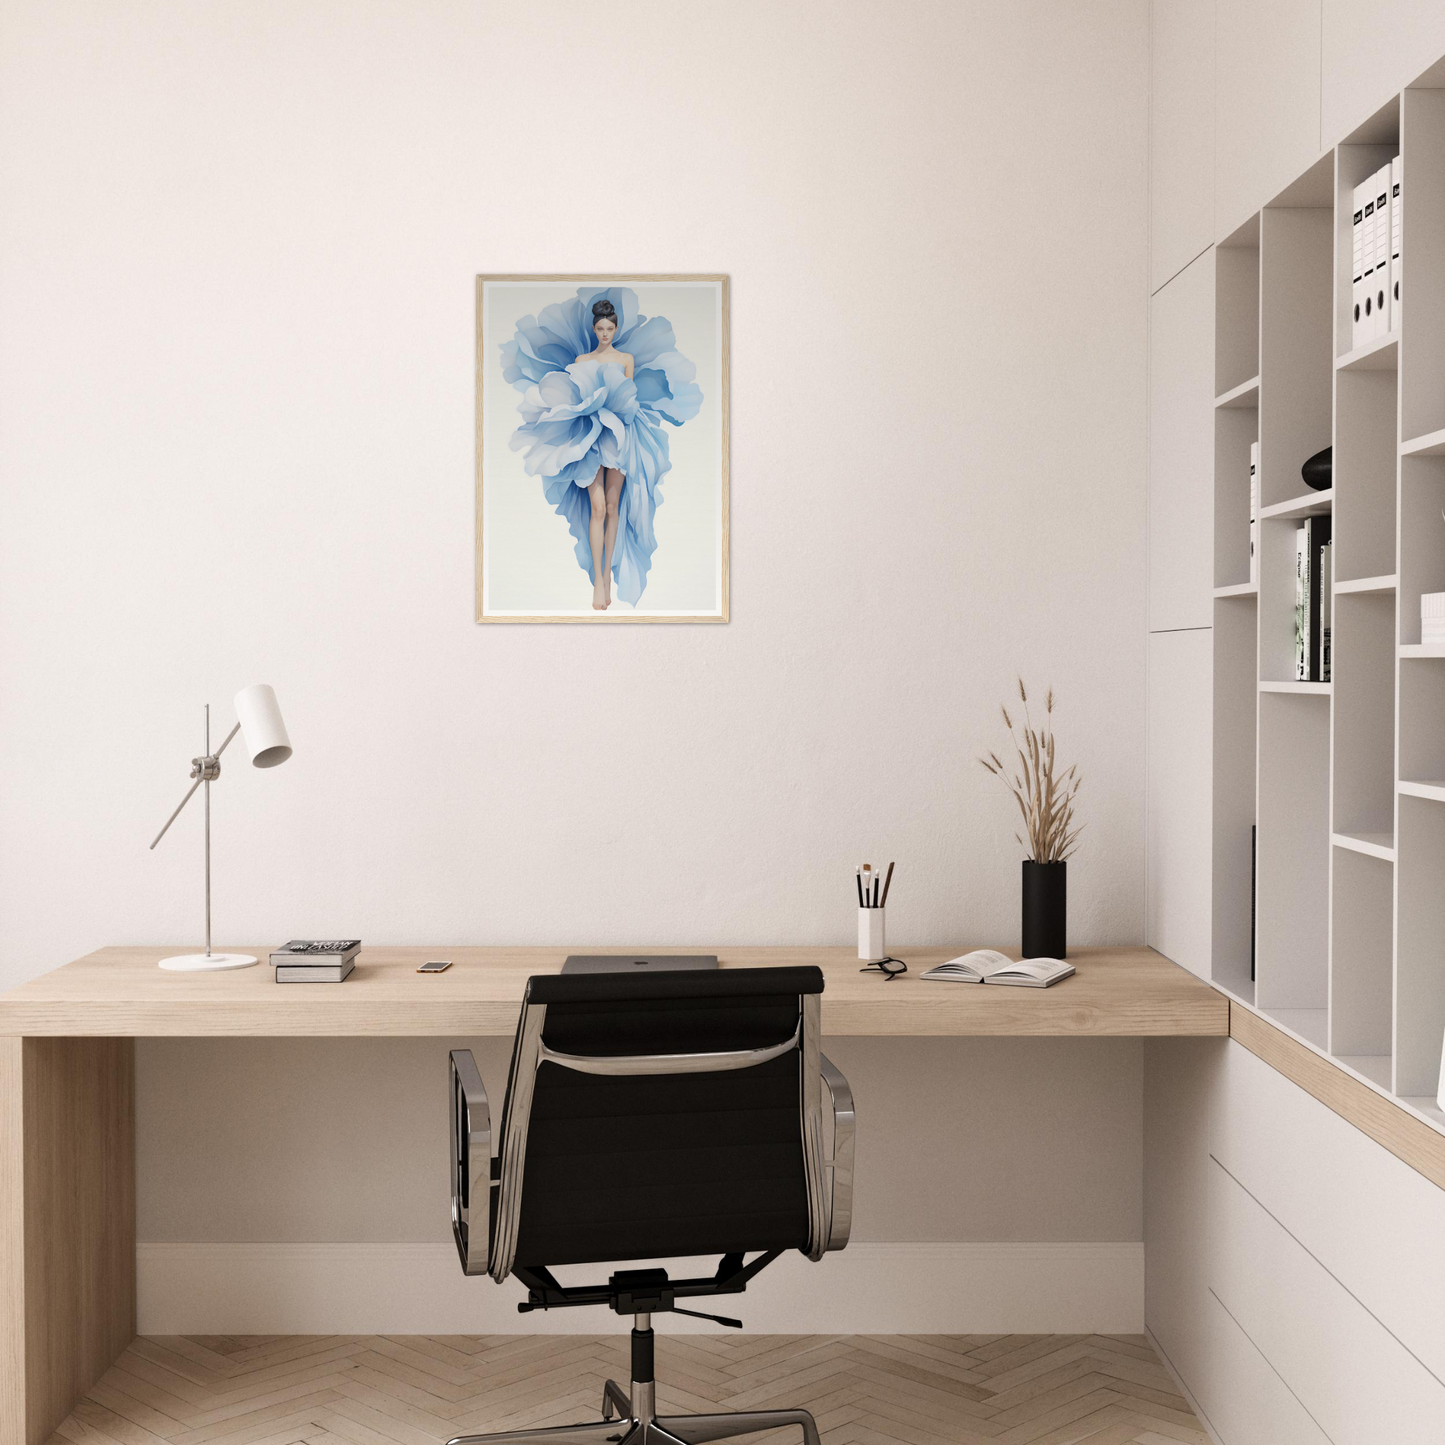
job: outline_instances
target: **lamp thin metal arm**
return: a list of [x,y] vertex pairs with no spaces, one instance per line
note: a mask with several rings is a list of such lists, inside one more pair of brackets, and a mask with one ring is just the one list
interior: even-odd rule
[[197,778],[150,845],[150,850],[154,849],[187,803],[201,785],[202,779]]
[[[153,850],[205,779],[203,775],[196,776],[196,780],[166,822],[149,847]],[[217,760],[240,729],[239,721],[233,728],[214,756]]]

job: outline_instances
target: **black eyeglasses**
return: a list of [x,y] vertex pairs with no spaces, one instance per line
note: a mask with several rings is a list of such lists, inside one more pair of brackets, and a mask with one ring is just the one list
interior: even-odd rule
[[908,971],[908,966],[903,960],[892,957],[886,957],[879,960],[872,961],[859,970],[859,972],[877,971],[883,975],[886,981],[890,981]]

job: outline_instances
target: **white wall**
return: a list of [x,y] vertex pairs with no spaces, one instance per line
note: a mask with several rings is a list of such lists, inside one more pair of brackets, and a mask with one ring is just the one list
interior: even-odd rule
[[[257,678],[276,684],[298,751],[280,773],[228,768],[216,791],[216,925],[225,942],[347,932],[386,941],[846,940],[851,923],[848,871],[860,857],[896,857],[894,937],[1009,940],[1019,928],[1012,803],[976,764],[1016,671],[1058,688],[1064,750],[1083,765],[1089,833],[1072,878],[1074,938],[1129,941],[1141,935],[1142,695],[1143,228],[1080,226],[1110,185],[1127,213],[1143,209],[1145,33],[1142,5],[544,5],[247,3],[14,6],[0,49],[0,156],[7,198],[0,242],[4,517],[0,551],[3,780],[3,976],[13,982],[112,940],[195,941],[199,928],[199,814],[149,855],[145,846],[181,793],[207,698],[228,726],[232,691]],[[727,628],[479,628],[472,622],[473,278],[478,271],[723,270],[732,276],[732,613]]]
[[[228,727],[232,692],[255,679],[277,686],[297,750],[284,769],[262,775],[228,759],[215,795],[216,939],[225,945],[354,932],[377,942],[846,942],[852,925],[847,874],[861,857],[897,858],[891,941],[1013,941],[1019,932],[1013,803],[977,764],[1016,672],[1058,690],[1062,749],[1082,765],[1087,832],[1071,876],[1071,940],[1133,942],[1143,934],[1145,155],[1147,28],[1144,0],[1091,4],[609,4],[341,3],[91,4],[13,3],[0,39],[0,650],[0,984],[12,984],[110,941],[195,944],[200,931],[200,820],[193,810],[153,854],[145,846],[181,793],[207,698]],[[732,623],[710,628],[477,627],[473,621],[473,278],[477,272],[727,272],[732,277]],[[216,1096],[232,1064],[167,1045],[141,1050],[149,1100]],[[141,1106],[141,1152],[150,1168],[164,1139],[161,1102]],[[927,1237],[927,1212],[876,1227],[894,1239]],[[252,1182],[278,1177],[264,1144],[237,1165]],[[1106,1153],[1137,1150],[1137,1122],[1118,1118]],[[1125,1206],[1103,1233],[1137,1240],[1137,1208]],[[247,1225],[254,1238],[285,1238],[275,1217]],[[265,1046],[241,1064],[264,1089]],[[1106,194],[1122,220],[1095,226]]]

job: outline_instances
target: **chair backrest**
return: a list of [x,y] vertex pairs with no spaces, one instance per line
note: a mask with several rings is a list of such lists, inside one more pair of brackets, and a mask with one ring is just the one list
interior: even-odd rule
[[548,975],[530,979],[514,1046],[501,1132],[500,1177],[490,1256],[492,1277],[503,1280],[515,1266],[538,1267],[797,1247],[815,1259],[827,1248],[829,1222],[823,1182],[819,1024],[823,977],[817,968],[787,967],[648,974]]

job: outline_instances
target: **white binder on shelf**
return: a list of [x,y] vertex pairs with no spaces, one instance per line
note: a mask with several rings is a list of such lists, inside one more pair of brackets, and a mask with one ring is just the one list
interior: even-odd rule
[[1361,346],[1365,339],[1365,301],[1366,232],[1364,213],[1369,186],[1367,181],[1353,187],[1352,233],[1351,350]]
[[1250,443],[1249,484],[1250,488],[1249,533],[1249,583],[1258,586],[1258,519],[1259,507],[1258,440]]
[[1374,183],[1376,229],[1374,283],[1374,338],[1384,338],[1389,332],[1390,262],[1391,235],[1390,218],[1391,165],[1387,163],[1377,171]]
[[1361,328],[1361,342],[1366,343],[1373,340],[1375,335],[1374,312],[1374,300],[1375,284],[1374,271],[1376,248],[1375,189],[1376,173],[1367,178],[1364,183],[1363,228],[1363,304]]
[[1397,155],[1391,162],[1390,209],[1391,231],[1390,288],[1390,331],[1398,331],[1400,323],[1400,290],[1402,222],[1402,158]]

